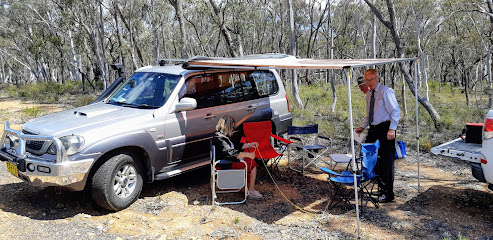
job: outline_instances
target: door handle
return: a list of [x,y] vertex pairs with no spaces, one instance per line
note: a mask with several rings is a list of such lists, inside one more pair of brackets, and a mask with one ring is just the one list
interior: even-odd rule
[[215,115],[210,113],[208,114],[203,118],[206,119],[212,119],[216,117],[218,115]]
[[255,106],[251,105],[245,109],[248,111],[254,111],[258,108]]

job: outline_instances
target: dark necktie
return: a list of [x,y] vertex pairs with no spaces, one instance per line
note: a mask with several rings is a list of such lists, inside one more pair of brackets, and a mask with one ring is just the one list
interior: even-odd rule
[[375,90],[371,90],[372,93],[371,96],[369,111],[369,124],[371,125],[373,121],[374,115],[374,110],[375,98],[374,96]]

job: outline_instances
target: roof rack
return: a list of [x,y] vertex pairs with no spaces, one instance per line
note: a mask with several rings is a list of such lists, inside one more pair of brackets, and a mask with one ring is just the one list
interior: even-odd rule
[[187,59],[170,58],[157,58],[156,60],[159,66],[163,66],[171,62],[175,62],[175,65],[181,64],[186,62],[189,60]]

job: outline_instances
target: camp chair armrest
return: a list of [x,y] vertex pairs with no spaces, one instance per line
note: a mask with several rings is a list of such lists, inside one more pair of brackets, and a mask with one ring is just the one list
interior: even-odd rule
[[303,144],[303,140],[301,138],[297,137],[292,137],[288,138],[291,140],[291,139],[302,142]]
[[238,163],[244,160],[233,161],[227,160],[216,160],[216,164],[227,164]]
[[318,137],[329,141],[332,143],[332,139],[328,137],[322,135],[318,135]]
[[329,174],[336,175],[340,175],[340,174],[333,171],[326,167],[324,167],[319,170],[322,170],[324,172],[328,173]]
[[278,140],[279,142],[279,143],[283,144],[287,144],[285,145],[293,143],[292,141],[288,140],[273,134],[271,134],[271,138],[272,136],[273,138]]

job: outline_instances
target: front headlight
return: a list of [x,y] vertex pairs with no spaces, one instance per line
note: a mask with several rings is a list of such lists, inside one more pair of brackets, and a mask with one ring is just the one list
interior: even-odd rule
[[[82,136],[74,135],[68,135],[70,136],[66,136],[59,138],[65,150],[67,155],[71,155],[75,154],[80,151],[84,144],[84,139]],[[50,154],[56,155],[56,144],[54,143],[49,147],[48,152]]]

